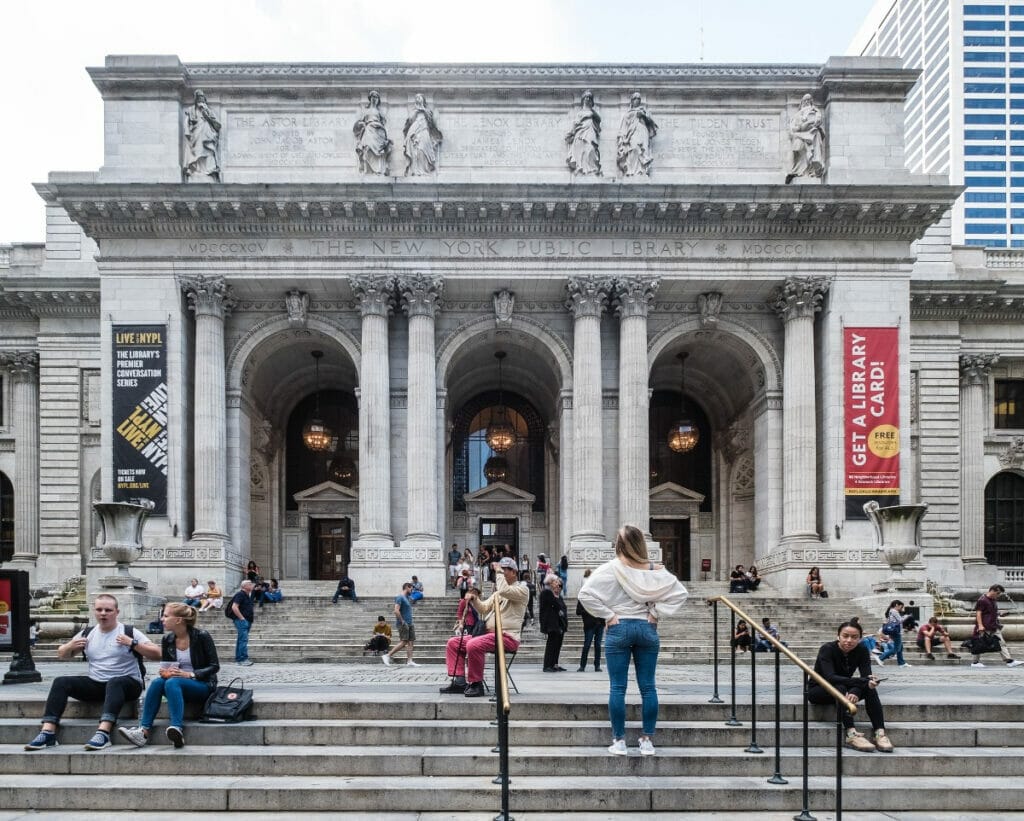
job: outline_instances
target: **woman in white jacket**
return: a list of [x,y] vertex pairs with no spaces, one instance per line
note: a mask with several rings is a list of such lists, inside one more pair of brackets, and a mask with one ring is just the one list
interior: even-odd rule
[[634,663],[637,682],[642,698],[642,733],[639,739],[640,755],[655,755],[653,740],[659,709],[655,678],[660,642],[657,631],[658,620],[677,611],[686,602],[687,592],[681,583],[662,566],[650,561],[642,531],[627,524],[618,531],[615,543],[616,558],[597,568],[586,581],[577,598],[590,614],[606,620],[605,655],[610,682],[609,711],[613,739],[608,753],[627,756],[625,740],[625,698],[630,658]]

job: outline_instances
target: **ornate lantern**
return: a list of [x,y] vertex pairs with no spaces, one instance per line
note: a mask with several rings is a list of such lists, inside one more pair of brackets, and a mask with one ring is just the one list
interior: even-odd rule
[[[504,454],[516,444],[517,438],[514,428],[509,422],[503,399],[502,363],[507,354],[503,351],[495,352],[495,357],[498,361],[499,369],[499,403],[497,419],[492,419],[486,431],[485,440],[488,446],[497,454]],[[507,462],[504,469],[507,474]]]
[[319,393],[319,361],[323,356],[323,352],[315,349],[311,353],[315,362],[316,384],[315,407],[314,415],[305,425],[302,432],[303,443],[312,452],[326,452],[332,447],[333,433],[325,424],[320,416]]
[[699,442],[700,434],[698,427],[691,420],[686,410],[685,389],[685,360],[689,354],[684,352],[678,355],[681,365],[681,418],[673,424],[667,435],[667,443],[671,450],[678,453],[687,453],[693,450]]

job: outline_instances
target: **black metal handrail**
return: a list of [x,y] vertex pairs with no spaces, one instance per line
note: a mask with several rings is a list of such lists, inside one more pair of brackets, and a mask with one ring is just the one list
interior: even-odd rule
[[[718,693],[718,603],[723,603],[730,610],[731,628],[730,638],[731,708],[730,717],[725,723],[729,726],[738,726],[742,723],[736,719],[736,647],[733,641],[737,615],[745,621],[749,629],[761,635],[772,647],[775,652],[774,670],[775,726],[775,772],[766,782],[773,784],[785,784],[789,782],[781,775],[781,658],[783,654],[803,672],[802,751],[802,811],[794,817],[794,821],[816,821],[809,811],[809,724],[808,689],[812,680],[832,696],[836,704],[837,727],[836,748],[836,795],[835,820],[842,820],[842,748],[845,734],[842,721],[844,710],[854,716],[857,712],[857,706],[795,654],[754,621],[739,607],[724,596],[715,596],[707,600],[713,607],[714,635],[714,692],[711,703],[721,703]],[[757,754],[764,752],[757,744],[756,649],[751,635],[751,737],[746,752]]]
[[501,784],[501,811],[495,816],[493,821],[515,821],[509,813],[509,733],[508,718],[510,711],[509,689],[505,658],[504,639],[501,612],[501,601],[497,601],[493,609],[495,621],[495,667],[494,676],[496,696],[495,701],[497,713],[498,741],[496,749],[499,756],[499,773],[492,783]]

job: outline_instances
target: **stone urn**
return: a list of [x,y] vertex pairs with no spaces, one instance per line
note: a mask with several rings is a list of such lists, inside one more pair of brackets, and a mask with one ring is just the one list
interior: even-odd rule
[[139,558],[143,553],[142,535],[143,527],[155,505],[152,500],[139,499],[131,502],[95,502],[93,506],[100,518],[102,529],[102,549],[105,556],[116,563],[118,574],[128,576],[130,564]]
[[879,558],[890,566],[891,572],[886,584],[889,590],[895,592],[897,588],[906,589],[905,567],[917,557],[920,551],[920,523],[928,508],[927,503],[881,507],[873,500],[864,504],[863,509],[874,528]]

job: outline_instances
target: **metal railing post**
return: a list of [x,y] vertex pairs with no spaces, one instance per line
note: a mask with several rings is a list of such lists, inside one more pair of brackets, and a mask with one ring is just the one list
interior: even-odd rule
[[736,713],[736,648],[733,639],[735,634],[736,620],[736,613],[730,608],[731,625],[730,630],[730,657],[731,679],[731,711],[730,718],[724,723],[728,726],[740,726],[741,723],[737,720]]
[[818,821],[809,811],[809,709],[808,694],[810,683],[810,678],[805,671],[803,678],[802,748],[802,811],[794,817],[794,821]]
[[842,751],[845,738],[845,730],[843,724],[843,706],[837,703],[836,708],[836,766],[835,770],[836,786],[836,800],[835,815],[836,821],[842,821],[842,781],[843,759]]
[[719,704],[724,702],[719,695],[719,671],[718,666],[719,662],[718,641],[718,600],[712,602],[713,610],[713,673],[714,691],[709,703],[714,703]]
[[760,754],[764,751],[757,743],[756,737],[757,733],[757,712],[756,679],[756,651],[752,635],[751,640],[750,654],[751,660],[751,738],[750,743],[745,751],[754,754]]
[[775,650],[774,655],[775,701],[775,767],[774,774],[768,779],[768,783],[781,785],[789,783],[781,774],[781,654]]

